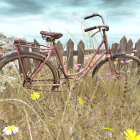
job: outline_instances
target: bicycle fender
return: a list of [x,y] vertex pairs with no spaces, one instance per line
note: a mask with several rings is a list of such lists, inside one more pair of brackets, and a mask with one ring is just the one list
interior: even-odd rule
[[126,52],[123,51],[123,52],[112,53],[111,56],[112,57],[123,55],[126,55]]
[[[47,57],[45,55],[35,52],[21,51],[20,50],[20,54],[26,53],[30,54],[34,54],[39,56],[45,59]],[[17,55],[17,52],[13,52],[13,53],[7,55],[1,58],[0,57],[0,62],[4,60],[9,57],[14,56],[12,55]]]
[[0,61],[1,61],[13,55],[14,55],[18,54],[15,52],[10,54],[9,54],[1,58],[0,57]]

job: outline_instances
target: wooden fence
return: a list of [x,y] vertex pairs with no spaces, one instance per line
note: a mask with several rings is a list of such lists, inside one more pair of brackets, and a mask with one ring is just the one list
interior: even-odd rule
[[[93,54],[92,53],[96,51],[92,49],[93,50],[85,50],[85,45],[83,41],[82,40],[78,43],[76,52],[74,49],[74,43],[70,38],[66,44],[66,51],[64,51],[63,45],[59,40],[57,43],[58,48],[62,58],[63,58],[64,55],[67,59],[67,69],[70,69],[74,67],[74,56],[77,56],[77,63],[82,65],[83,63],[84,65],[84,59],[85,55]],[[119,44],[117,43],[113,43],[111,47],[112,54],[113,53],[120,52],[124,51],[129,54],[134,53],[134,55],[140,58],[140,39],[135,43],[135,47],[133,49],[133,41],[131,39],[127,41],[127,40],[125,36],[121,39]],[[38,48],[39,44],[36,39],[35,41],[34,39],[34,43],[35,45],[33,46]],[[39,52],[39,49],[32,49],[33,52]],[[22,50],[27,51],[29,51],[29,48],[22,48]],[[99,50],[98,54],[100,54],[105,50]],[[53,57],[54,56],[57,54],[53,53]],[[40,52],[44,54],[46,52]],[[27,63],[26,61],[26,65],[28,65]]]

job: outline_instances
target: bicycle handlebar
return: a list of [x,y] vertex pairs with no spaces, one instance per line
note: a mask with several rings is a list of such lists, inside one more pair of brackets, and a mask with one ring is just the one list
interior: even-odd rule
[[98,28],[95,26],[93,27],[91,27],[83,30],[86,32],[96,29]]
[[102,19],[102,23],[105,24],[104,19],[102,16],[103,15],[97,14],[99,13],[95,13],[91,15],[84,18],[85,20],[93,17],[98,16]]
[[99,16],[102,20],[103,25],[96,26],[85,29],[85,32],[91,31],[91,30],[99,28],[104,27],[107,32],[109,30],[109,26],[105,25],[104,18],[102,17],[103,16],[97,13],[95,13],[91,15],[84,18],[85,20],[96,16]]
[[102,16],[97,13],[95,13],[91,15],[84,18],[85,20],[96,16]]
[[88,28],[84,30],[86,32],[99,28],[99,29],[103,27],[104,27],[107,32],[109,30],[109,26],[105,25],[98,25],[100,26],[96,26]]

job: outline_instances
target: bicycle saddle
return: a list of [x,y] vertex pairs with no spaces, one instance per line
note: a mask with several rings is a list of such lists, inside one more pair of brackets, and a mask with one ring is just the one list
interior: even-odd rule
[[58,39],[64,35],[61,33],[50,32],[44,31],[40,31],[40,34],[43,35],[49,36],[55,39]]

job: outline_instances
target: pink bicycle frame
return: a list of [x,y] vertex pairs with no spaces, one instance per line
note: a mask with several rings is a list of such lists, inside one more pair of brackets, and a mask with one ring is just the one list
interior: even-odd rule
[[[21,68],[22,72],[24,76],[25,83],[28,83],[28,86],[34,87],[43,86],[59,86],[65,83],[66,82],[61,82],[57,84],[31,84],[31,83],[34,79],[38,73],[47,62],[54,51],[56,51],[57,56],[59,61],[62,68],[63,73],[65,77],[65,78],[69,78],[68,77],[77,75],[82,74],[79,78],[75,79],[78,80],[80,80],[82,78],[86,75],[87,75],[90,70],[94,67],[97,62],[99,62],[102,57],[106,54],[108,58],[109,65],[114,74],[116,74],[117,76],[117,74],[113,67],[111,63],[111,57],[108,47],[107,36],[105,35],[102,40],[97,49],[92,55],[91,59],[90,60],[83,70],[79,72],[71,74],[69,74],[67,73],[62,60],[60,55],[58,51],[57,45],[54,43],[53,42],[53,47],[50,49],[48,49],[49,51],[45,60],[36,67],[30,78],[30,82],[27,82],[26,72],[25,69],[24,64],[21,58],[20,57],[19,48],[18,44],[16,47],[19,60],[19,61]],[[90,64],[94,61],[93,60],[101,47],[104,43],[105,45],[105,50],[96,61],[92,64]],[[29,48],[33,48],[35,47],[31,47]]]

